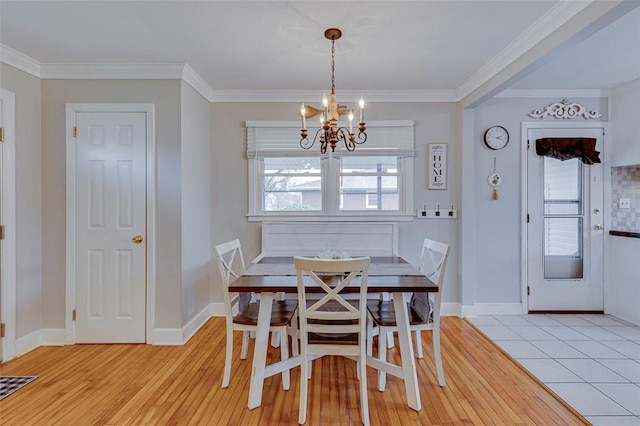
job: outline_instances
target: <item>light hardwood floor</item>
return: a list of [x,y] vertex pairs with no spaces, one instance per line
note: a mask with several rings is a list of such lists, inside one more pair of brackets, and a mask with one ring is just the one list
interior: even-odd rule
[[[225,345],[224,318],[212,318],[185,346],[173,347],[138,345],[80,345],[61,347],[42,347],[0,366],[0,375],[38,375],[38,379],[0,402],[0,422],[3,426],[18,425],[131,425],[297,425],[299,368],[292,369],[290,390],[283,391],[279,375],[266,380],[261,408],[247,410],[248,386],[251,362],[239,360],[240,333],[236,333],[236,348],[230,388],[221,389]],[[406,406],[403,382],[388,375],[386,392],[378,392],[375,369],[368,369],[368,382],[371,425],[576,425],[588,423],[554,396],[467,322],[458,318],[443,318],[442,349],[447,386],[443,389],[437,385],[429,335],[423,331],[425,358],[417,363],[423,409],[418,413]],[[314,362],[309,398],[308,425],[360,425],[359,400],[355,364],[340,357],[328,357]],[[271,348],[268,356],[278,358],[278,350]],[[399,362],[397,350],[391,351]]]

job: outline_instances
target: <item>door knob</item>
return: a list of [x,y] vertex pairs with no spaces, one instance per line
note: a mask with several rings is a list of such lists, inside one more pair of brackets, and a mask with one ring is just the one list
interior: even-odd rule
[[596,224],[594,227],[595,230],[604,230],[604,226],[600,224]]
[[143,242],[143,237],[140,235],[138,235],[132,238],[132,242],[136,244],[139,244]]

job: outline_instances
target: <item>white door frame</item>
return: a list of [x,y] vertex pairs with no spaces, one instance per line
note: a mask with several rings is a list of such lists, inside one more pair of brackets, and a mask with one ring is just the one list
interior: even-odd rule
[[[529,311],[528,296],[528,234],[527,230],[528,198],[528,160],[527,137],[529,129],[555,129],[578,128],[587,129],[591,128],[604,129],[604,152],[602,152],[602,159],[604,178],[603,182],[604,186],[604,214],[603,218],[605,225],[610,223],[609,208],[607,202],[610,198],[610,188],[607,184],[610,180],[610,174],[608,164],[608,148],[609,124],[606,122],[548,122],[543,121],[539,122],[521,122],[521,139],[522,143],[521,156],[521,174],[520,178],[521,184],[521,273],[521,294],[522,312],[526,313]],[[605,259],[603,289],[606,288],[607,272]],[[605,257],[607,251],[605,238]],[[536,149],[532,144],[531,149]]]
[[147,140],[146,163],[146,244],[147,248],[146,255],[146,344],[153,344],[153,330],[155,322],[155,256],[156,156],[155,125],[155,112],[153,104],[85,104],[67,103],[66,108],[66,142],[67,178],[66,251],[66,308],[65,315],[66,343],[71,344],[75,343],[75,332],[72,311],[75,304],[75,221],[75,208],[70,208],[76,204],[76,187],[75,174],[76,162],[75,139],[73,135],[73,129],[75,125],[75,117],[77,113],[114,113],[141,112],[146,113],[146,128]]
[[0,97],[2,101],[2,123],[4,130],[4,142],[2,142],[2,203],[2,223],[5,227],[5,237],[3,242],[1,281],[0,295],[1,303],[0,311],[2,315],[0,322],[5,323],[5,336],[1,346],[1,359],[4,363],[15,357],[16,326],[17,264],[16,252],[17,248],[16,217],[16,199],[15,114],[15,94],[0,88]]

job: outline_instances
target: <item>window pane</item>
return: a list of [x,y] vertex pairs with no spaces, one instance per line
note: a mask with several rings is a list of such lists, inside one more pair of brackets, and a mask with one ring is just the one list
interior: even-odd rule
[[398,211],[400,206],[399,169],[399,159],[395,156],[342,156],[340,162],[340,188],[341,202],[340,209],[353,211],[364,210],[381,210]]
[[376,173],[381,172],[398,174],[398,157],[392,156],[369,157],[343,156],[341,159],[341,174],[358,173]]
[[583,273],[582,226],[582,218],[544,218],[544,275],[545,279],[560,279],[583,278]]
[[545,156],[543,165],[544,169],[544,214],[580,214],[582,210],[582,183],[581,179],[582,175],[581,162],[578,158],[563,161]]
[[283,173],[289,174],[290,173],[314,173],[319,175],[321,171],[320,168],[320,157],[293,157],[277,158],[267,157],[263,159],[264,165],[264,174]]
[[268,157],[263,159],[264,168],[263,177],[263,211],[297,211],[312,210],[316,211],[322,209],[322,181],[320,165],[320,158],[300,157],[272,158]]

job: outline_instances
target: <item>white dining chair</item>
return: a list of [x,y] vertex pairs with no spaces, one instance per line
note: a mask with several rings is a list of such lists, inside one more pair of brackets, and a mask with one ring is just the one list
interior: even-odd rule
[[[233,351],[233,331],[243,331],[241,354],[241,359],[247,359],[248,346],[250,333],[256,331],[260,301],[253,301],[250,293],[241,293],[232,299],[228,289],[230,283],[244,273],[245,267],[240,241],[237,239],[215,246],[220,274],[222,279],[226,321],[226,352],[222,388],[228,387],[230,381]],[[294,356],[298,356],[297,321],[296,313],[297,305],[297,300],[275,300],[273,304],[270,325],[270,331],[279,333],[281,360],[289,359],[288,335],[292,336],[292,351]],[[290,380],[289,369],[282,373],[283,389],[288,390],[290,386]]]
[[[425,238],[422,245],[419,269],[438,286],[438,293],[414,293],[411,298],[408,311],[409,315],[410,329],[415,335],[415,353],[418,358],[423,358],[421,331],[426,330],[432,330],[432,342],[439,386],[446,386],[440,348],[440,314],[444,280],[447,262],[450,251],[450,247],[446,244]],[[397,332],[395,312],[393,301],[387,300],[370,300],[367,307],[372,320],[369,333],[371,339],[367,342],[370,348],[372,344],[372,336],[378,332],[378,358],[386,361],[387,340],[388,332]],[[384,390],[386,385],[386,375],[385,371],[379,371],[379,390]],[[374,326],[378,330],[371,330]]]
[[[310,363],[315,359],[328,355],[344,356],[357,361],[357,375],[360,385],[361,417],[364,425],[369,425],[369,414],[366,379],[366,324],[367,312],[366,305],[368,272],[370,263],[370,257],[343,259],[315,259],[295,257],[294,264],[297,272],[301,362],[299,412],[299,423],[303,424],[306,420]],[[346,299],[344,290],[358,277],[360,286],[358,300]],[[329,284],[322,280],[329,275],[334,278],[339,275],[338,282]],[[307,285],[314,290],[307,289]]]

